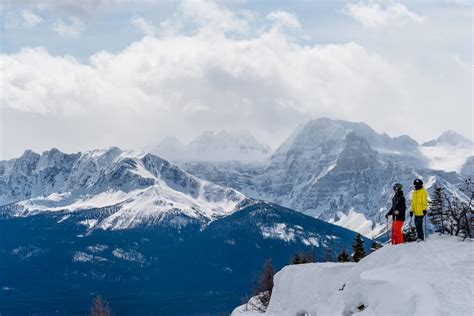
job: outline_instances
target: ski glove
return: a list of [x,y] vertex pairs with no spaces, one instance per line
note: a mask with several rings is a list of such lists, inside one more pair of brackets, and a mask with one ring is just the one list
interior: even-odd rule
[[427,212],[427,210],[423,210],[423,215],[426,216]]
[[411,210],[410,214],[410,217],[413,217],[413,212]]
[[397,211],[396,209],[394,212],[395,215],[398,215],[399,213],[398,209]]

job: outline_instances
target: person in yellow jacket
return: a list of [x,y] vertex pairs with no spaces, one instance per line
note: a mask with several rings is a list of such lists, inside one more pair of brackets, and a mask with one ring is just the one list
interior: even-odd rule
[[417,235],[417,241],[424,241],[423,220],[427,213],[428,206],[428,202],[427,193],[423,185],[423,181],[420,179],[415,179],[413,183],[415,190],[413,191],[411,205],[410,217],[414,217],[412,216],[415,215],[415,224]]

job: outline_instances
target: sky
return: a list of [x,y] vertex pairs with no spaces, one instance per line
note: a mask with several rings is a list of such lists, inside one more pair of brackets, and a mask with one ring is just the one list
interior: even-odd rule
[[70,152],[115,146],[133,149],[151,148],[167,136],[174,136],[186,143],[205,130],[248,130],[258,139],[275,149],[297,126],[313,118],[324,117],[365,122],[377,131],[396,136],[406,134],[421,142],[438,137],[443,131],[451,129],[470,139],[474,138],[472,39],[472,2],[462,0],[418,1],[391,1],[229,0],[221,1],[199,0],[168,1],[152,0],[62,0],[4,0],[1,5],[0,106],[0,159],[19,157],[27,148],[39,152],[55,147]]

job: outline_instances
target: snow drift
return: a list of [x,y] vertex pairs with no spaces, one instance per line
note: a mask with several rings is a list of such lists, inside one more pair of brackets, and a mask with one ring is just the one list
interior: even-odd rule
[[[432,236],[427,242],[406,244],[394,246],[386,246],[366,257],[358,263],[321,263],[287,266],[275,275],[273,294],[265,315],[349,315],[355,313],[362,315],[473,315],[474,311],[473,295],[474,291],[474,244],[470,242],[459,242],[456,238],[444,236]],[[247,306],[243,305],[234,310],[232,315],[258,315],[258,313],[245,310]]]

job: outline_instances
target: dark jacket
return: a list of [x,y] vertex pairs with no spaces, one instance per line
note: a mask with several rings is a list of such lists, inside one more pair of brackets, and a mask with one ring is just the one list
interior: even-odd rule
[[[392,215],[392,220],[404,221],[405,219],[406,203],[405,198],[403,194],[403,191],[399,191],[393,196],[392,201],[392,206],[387,214],[386,213],[387,216]],[[394,212],[396,210],[400,211],[398,215],[395,215]]]

